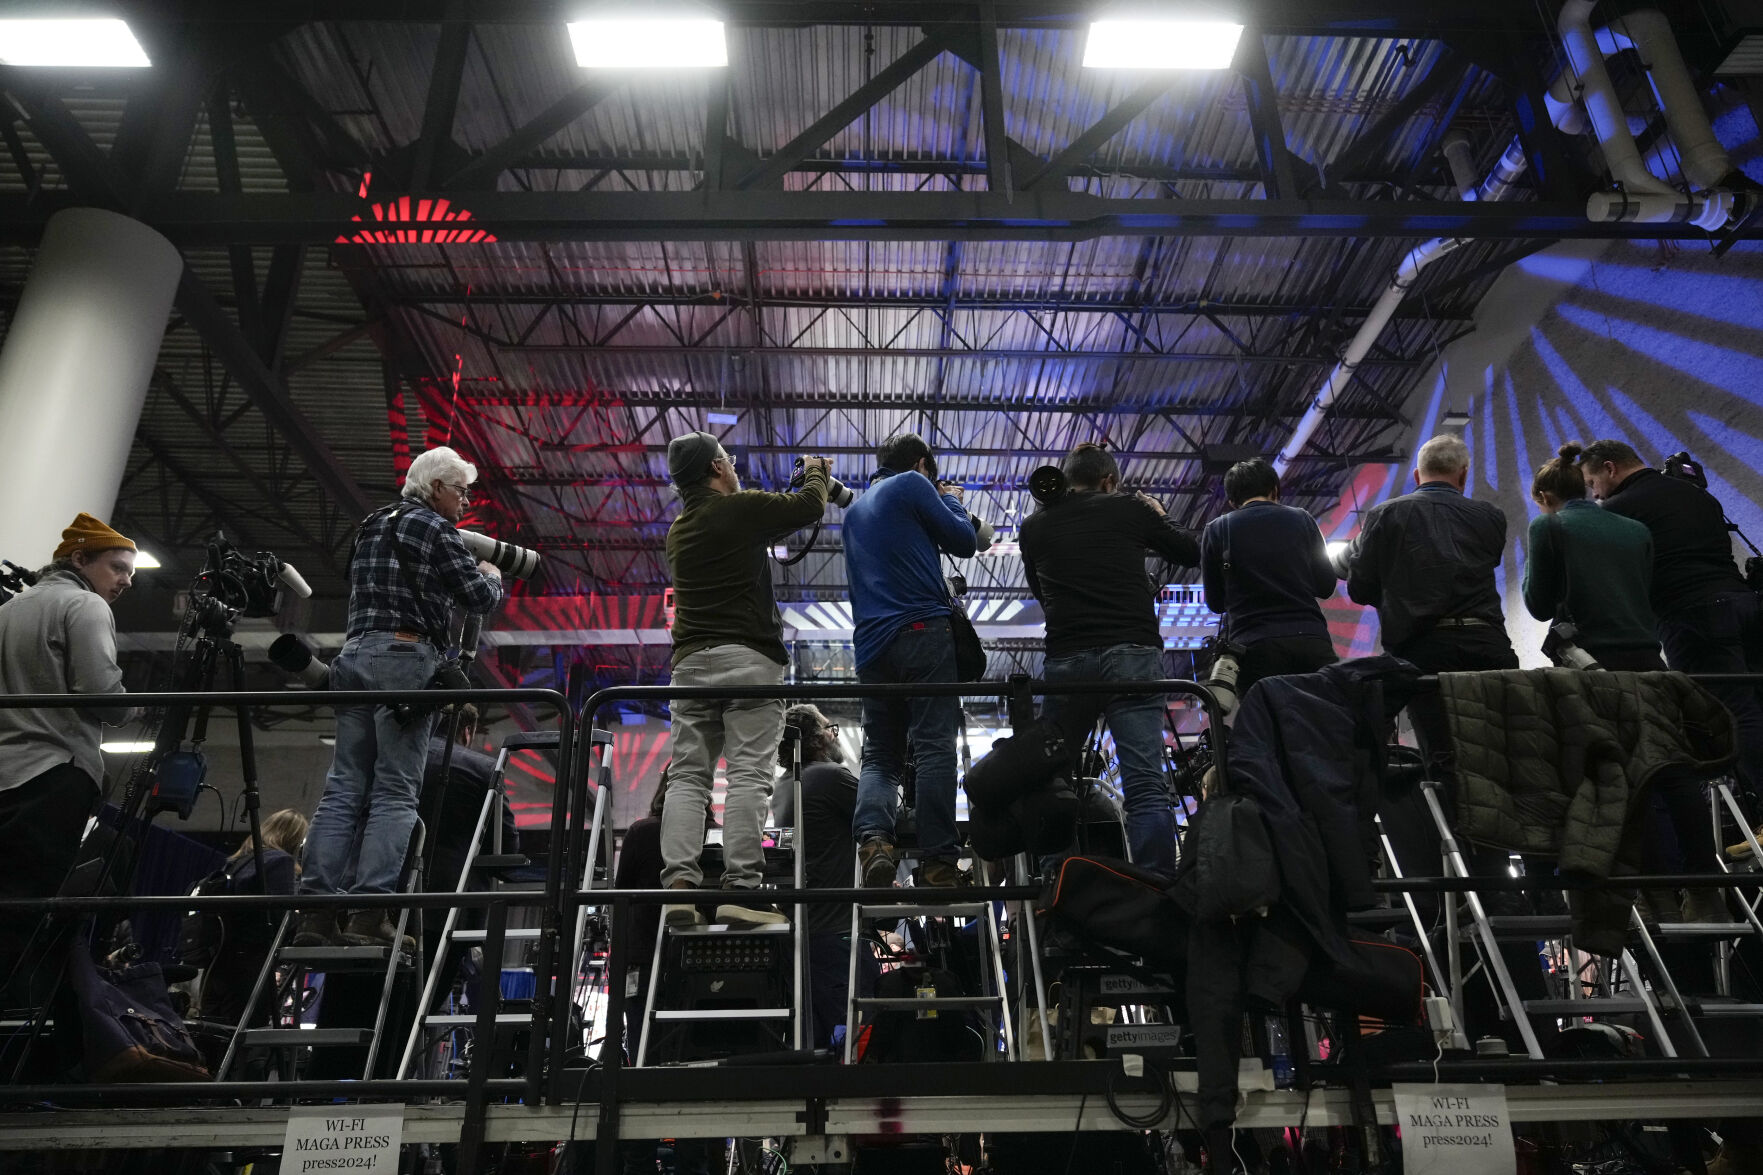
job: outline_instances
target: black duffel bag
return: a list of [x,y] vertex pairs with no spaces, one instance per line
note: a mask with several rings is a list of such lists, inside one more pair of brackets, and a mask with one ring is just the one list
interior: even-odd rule
[[1348,945],[1355,963],[1351,968],[1339,965],[1321,950],[1314,951],[1298,994],[1303,1001],[1318,1007],[1381,1019],[1390,1025],[1414,1025],[1424,1023],[1424,966],[1416,952],[1381,938],[1354,932],[1348,935]]
[[1014,733],[997,739],[990,750],[970,767],[962,783],[971,805],[999,812],[1028,793],[1043,789],[1058,779],[1070,774],[1072,757],[1062,732],[1057,725],[1045,720],[1037,720]]
[[1143,959],[1150,969],[1167,973],[1180,981],[1187,968],[1188,918],[1165,889],[1167,881],[1126,861],[1101,857],[1073,856],[1065,859],[1043,895],[1038,912],[1048,914],[1085,941]]

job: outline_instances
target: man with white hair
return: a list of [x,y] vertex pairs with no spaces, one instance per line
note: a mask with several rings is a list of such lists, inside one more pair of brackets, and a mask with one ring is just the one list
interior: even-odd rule
[[[448,446],[421,453],[410,466],[401,501],[367,517],[359,528],[349,564],[350,591],[346,643],[332,664],[330,686],[339,690],[427,688],[450,643],[451,611],[455,605],[472,614],[488,613],[502,598],[499,571],[469,555],[455,527],[469,504],[476,468]],[[384,894],[395,892],[415,822],[432,713],[401,718],[391,706],[339,706],[333,763],[305,845],[302,894]],[[294,946],[324,946],[339,942],[392,944],[395,931],[385,910],[356,910],[339,935],[334,908],[304,911]]]
[[1494,505],[1465,497],[1470,452],[1461,438],[1445,433],[1422,444],[1414,473],[1416,491],[1371,508],[1345,556],[1347,591],[1353,602],[1378,608],[1384,651],[1415,664],[1425,673],[1516,668],[1519,664],[1508,637],[1495,574],[1504,553],[1506,516]]

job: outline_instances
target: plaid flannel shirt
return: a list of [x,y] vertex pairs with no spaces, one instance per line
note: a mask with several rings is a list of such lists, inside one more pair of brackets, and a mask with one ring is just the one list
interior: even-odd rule
[[[351,638],[373,631],[422,633],[441,647],[448,641],[451,608],[456,604],[470,614],[488,613],[503,597],[499,582],[477,570],[477,560],[467,551],[454,525],[421,501],[407,499],[398,506],[395,521],[388,524],[386,512],[377,513],[364,522],[351,563],[347,636]],[[392,541],[394,526],[399,543]]]

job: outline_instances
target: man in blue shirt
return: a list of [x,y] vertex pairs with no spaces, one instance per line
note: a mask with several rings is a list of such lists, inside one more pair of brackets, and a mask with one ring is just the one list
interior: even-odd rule
[[[941,554],[967,558],[975,553],[978,539],[958,486],[938,484],[936,459],[922,438],[908,433],[884,444],[870,489],[845,513],[843,538],[855,625],[855,659],[861,683],[956,682],[956,647],[950,624],[951,597],[941,569]],[[853,832],[858,843],[865,885],[890,886],[897,872],[895,823],[905,750],[909,741],[915,764],[921,883],[933,886],[959,885],[959,844],[955,818],[956,737],[960,716],[959,698],[864,699],[864,744]]]
[[1211,611],[1225,615],[1222,637],[1243,649],[1236,688],[1241,697],[1262,677],[1313,672],[1338,660],[1318,601],[1334,594],[1337,578],[1318,527],[1308,512],[1279,504],[1279,475],[1267,461],[1257,458],[1232,465],[1223,482],[1232,511],[1212,521],[1202,534],[1202,570],[1206,603]]

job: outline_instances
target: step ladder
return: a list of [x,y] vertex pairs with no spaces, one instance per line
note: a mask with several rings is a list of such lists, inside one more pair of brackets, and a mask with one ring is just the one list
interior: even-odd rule
[[[651,963],[635,1067],[645,1067],[656,1043],[659,1027],[666,1025],[747,1023],[772,1026],[788,1023],[788,1049],[804,1050],[808,1034],[806,908],[796,905],[785,922],[752,927],[717,924],[671,927],[661,918]],[[665,958],[678,963],[669,974],[747,974],[783,972],[788,1004],[775,999],[770,1006],[698,1008],[658,1008]],[[794,834],[791,843],[793,887],[805,889],[805,822],[801,778],[801,748],[799,739],[790,739],[794,758],[787,783],[793,790]],[[578,939],[582,919],[578,916]]]
[[[393,945],[297,947],[289,945],[296,920],[291,911],[284,916],[214,1079],[224,1080],[241,1048],[266,1048],[287,1051],[291,1061],[286,1072],[296,1072],[299,1049],[367,1047],[361,1080],[371,1079],[378,1059],[395,984],[401,973],[416,974],[422,968],[422,938],[420,922],[409,906],[398,910]],[[299,1022],[303,1011],[300,993],[306,989],[308,976],[315,973],[331,976],[345,974],[383,974],[383,980],[372,1027],[307,1028]],[[414,825],[408,858],[411,862],[400,893],[421,892],[422,860],[426,842],[424,826],[419,818]],[[268,1026],[252,1026],[253,1011],[262,1008],[266,992],[275,992],[267,1007]],[[414,938],[415,951],[405,951],[400,944],[406,934]]]
[[[484,944],[483,968],[498,974],[497,992],[501,992],[502,951],[493,951],[498,934],[494,928],[459,928],[462,906],[449,906],[437,948],[429,966],[418,1006],[419,1012],[408,1036],[396,1075],[399,1080],[408,1077],[425,1042],[450,1033],[473,1033],[486,1023],[493,1025],[498,1039],[487,1044],[494,1049],[505,1044],[504,1035],[532,1024],[531,1000],[499,998],[498,1005],[486,1018],[478,1009],[466,1012],[436,1012],[432,1010],[453,944]],[[497,756],[491,787],[486,789],[463,866],[452,892],[459,894],[471,892],[473,871],[485,871],[492,891],[499,891],[505,883],[492,871],[526,866],[532,863],[525,855],[504,852],[502,831],[509,798],[504,785],[507,764],[512,754],[524,749],[557,749],[561,743],[558,730],[519,732],[506,738]],[[596,856],[609,794],[602,782],[598,792],[590,850],[582,879],[582,889],[594,888]],[[500,927],[500,942],[537,942],[542,937],[542,927]],[[602,761],[609,761],[610,733],[595,728],[592,742]],[[579,946],[586,910],[577,918],[575,943]],[[485,1042],[469,1041],[480,1048]]]
[[[853,904],[851,939],[853,947],[849,970],[844,1062],[851,1065],[855,1058],[855,1043],[867,1012],[896,1011],[929,1012],[943,1010],[978,1013],[989,1027],[985,1059],[997,1060],[996,1040],[1001,1033],[1006,1060],[1018,1060],[1014,1022],[1008,997],[999,924],[992,901],[984,896],[991,883],[986,862],[974,859],[978,884],[974,901],[954,903],[913,903],[910,888],[899,890],[899,898],[882,901],[860,901]],[[990,990],[973,996],[858,997],[856,951],[864,948],[863,930],[866,925],[938,918],[966,921],[977,920],[982,930],[979,935],[981,984]],[[853,888],[864,888],[861,858],[854,866]],[[901,853],[900,866],[918,858],[912,853]],[[1044,992],[1037,972],[1034,985]],[[1041,1011],[1045,1023],[1044,996]]]

